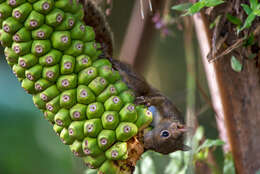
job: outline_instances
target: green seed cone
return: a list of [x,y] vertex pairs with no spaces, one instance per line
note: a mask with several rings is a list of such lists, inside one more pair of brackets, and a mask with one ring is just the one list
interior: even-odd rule
[[103,151],[108,149],[116,140],[116,135],[114,131],[112,130],[102,130],[99,134],[97,140],[98,140],[98,144],[99,146]]
[[102,103],[98,102],[93,103],[89,104],[87,108],[87,113],[86,111],[88,119],[96,118],[100,118],[102,115],[104,111],[104,107]]
[[137,112],[135,108],[135,105],[133,104],[127,103],[129,104],[127,104],[123,107],[119,113],[120,117],[120,121],[125,122],[135,122],[137,119]]
[[85,121],[74,121],[69,125],[68,129],[69,131],[69,135],[74,138],[78,140],[83,140],[84,136],[83,130],[84,122]]
[[70,125],[71,121],[70,117],[69,110],[63,108],[59,110],[55,115],[54,120],[57,125],[64,127],[68,127]]
[[61,107],[68,108],[68,109],[72,107],[72,106],[76,104],[76,90],[74,89],[70,89],[72,90],[67,90],[61,93],[60,101],[60,105]]
[[82,104],[89,104],[95,101],[95,96],[93,92],[88,87],[83,85],[79,85],[77,89],[77,102],[81,103]]
[[84,154],[82,148],[82,142],[77,140],[75,140],[71,146],[70,144],[70,148],[72,152],[76,157],[80,157],[84,156]]
[[101,166],[106,159],[105,155],[103,154],[105,153],[103,153],[99,155],[94,157],[88,156],[84,157],[83,160],[84,158],[84,163],[89,167],[87,168],[95,169]]
[[113,111],[105,111],[102,116],[101,121],[102,119],[102,124],[105,129],[109,129],[114,130],[117,126],[119,123],[119,116],[117,112]]
[[79,84],[86,85],[88,85],[98,74],[97,69],[94,67],[90,67],[88,68],[87,68],[83,70],[81,72],[80,71],[78,75],[79,77]]
[[97,156],[101,154],[102,154],[102,150],[99,147],[97,141],[97,139],[95,138],[86,137],[83,141],[82,144],[83,151],[85,155],[90,156]]
[[53,32],[53,28],[52,28],[49,26],[45,24],[44,24],[37,29],[32,31],[32,38],[38,40],[42,40],[49,39],[51,35]]
[[127,143],[125,142],[119,142],[115,144],[105,152],[105,154],[107,158],[107,159],[112,160],[122,160],[127,159],[128,155],[127,154]]
[[67,55],[63,55],[61,61],[60,66],[61,74],[69,74],[74,72],[75,62],[75,61],[74,57]]
[[149,126],[153,119],[153,117],[152,112],[148,110],[148,109],[141,106],[137,106],[136,109],[138,113],[138,118],[136,122],[135,123],[139,130],[143,130],[145,128]]
[[82,104],[77,104],[73,106],[70,110],[70,115],[71,119],[76,121],[85,120],[86,118],[86,106]]
[[25,3],[19,6],[14,9],[13,8],[12,15],[13,17],[20,22],[23,22],[28,16],[32,10],[32,5],[29,3]]
[[76,60],[76,67],[75,71],[78,72],[79,72],[84,69],[90,66],[91,66],[92,62],[89,56],[85,55],[81,55],[77,57]]
[[84,135],[87,136],[93,137],[97,137],[97,136],[103,128],[102,129],[102,124],[100,119],[89,119],[91,120],[86,120],[84,124]]
[[69,133],[68,129],[64,128],[63,128],[60,134],[60,137],[63,143],[67,145],[71,145],[74,141],[74,138],[70,136],[69,137]]
[[135,124],[128,122],[121,122],[117,128],[116,131],[116,136],[119,141],[127,141],[135,135],[137,134],[138,130],[137,126]]

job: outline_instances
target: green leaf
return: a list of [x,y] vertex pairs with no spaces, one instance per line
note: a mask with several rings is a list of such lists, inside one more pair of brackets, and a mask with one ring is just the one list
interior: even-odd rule
[[253,59],[258,55],[254,53],[253,53],[249,55],[248,58],[249,59]]
[[198,12],[204,7],[205,7],[205,3],[204,5],[203,1],[200,1],[196,3],[191,6],[188,10],[188,14],[194,14]]
[[192,6],[192,3],[181,3],[183,4],[179,4],[171,7],[172,10],[183,11],[185,11]]
[[155,169],[155,165],[151,157],[147,155],[148,156],[143,157],[142,161],[141,162],[141,173],[144,173],[155,174],[156,170]]
[[229,14],[226,15],[228,16],[226,16],[229,21],[234,24],[238,26],[242,25],[242,21],[238,18]]
[[214,7],[223,3],[225,2],[221,0],[203,0],[205,4],[206,7]]
[[225,144],[222,140],[218,139],[214,140],[208,139],[206,139],[203,144],[198,147],[196,151],[197,153],[201,150],[205,149],[206,148],[210,148],[214,146],[221,146]]
[[241,5],[248,16],[250,13],[252,13],[252,11],[250,7],[246,4],[241,4]]
[[241,65],[240,60],[239,62],[235,56],[232,56],[231,59],[231,66],[233,70],[237,72],[241,72],[242,70],[242,63]]
[[231,153],[227,153],[226,155],[225,153],[225,157],[223,170],[223,174],[236,174],[235,169],[235,167],[232,155]]
[[255,14],[251,13],[247,18],[243,26],[240,30],[242,31],[243,29],[248,28],[252,25],[252,23],[254,20],[256,16]]
[[258,4],[258,0],[248,0],[250,1],[250,5],[251,9],[256,9]]
[[252,12],[257,16],[260,16],[260,9],[257,9]]
[[253,34],[251,33],[249,37],[244,41],[243,46],[246,46],[244,47],[252,45],[255,43],[255,39]]

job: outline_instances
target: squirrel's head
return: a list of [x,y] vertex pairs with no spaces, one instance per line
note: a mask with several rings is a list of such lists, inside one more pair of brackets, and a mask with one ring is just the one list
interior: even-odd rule
[[164,154],[168,154],[179,150],[186,151],[191,149],[190,147],[184,144],[184,136],[187,131],[187,129],[184,124],[181,123],[177,121],[178,122],[173,122],[169,120],[165,119],[161,121],[160,122],[155,128],[148,132],[144,135],[144,146],[146,149],[153,150],[160,153]]

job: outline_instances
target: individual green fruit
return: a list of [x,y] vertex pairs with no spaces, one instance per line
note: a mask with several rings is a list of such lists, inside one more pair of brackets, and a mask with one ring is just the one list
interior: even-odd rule
[[12,34],[16,32],[21,28],[22,28],[22,24],[19,23],[16,19],[12,17],[8,17],[7,19],[3,21],[2,26],[2,28],[5,32],[10,33]]
[[105,152],[106,158],[110,160],[120,160],[127,159],[128,156],[127,151],[127,143],[125,142],[119,142],[115,144]]
[[44,66],[50,66],[58,64],[62,56],[62,53],[60,51],[53,49],[52,50],[43,56],[39,58],[39,63]]
[[41,56],[47,53],[51,48],[51,42],[48,40],[35,40],[34,42],[33,40],[31,51],[34,55],[39,56]]
[[22,56],[26,54],[29,54],[31,50],[30,51],[32,42],[30,41],[26,42],[22,42],[18,43],[13,42],[12,47],[13,50],[17,55]]
[[71,41],[70,32],[66,31],[56,31],[52,34],[51,39],[53,47],[59,50],[63,51],[69,48],[71,44]]
[[135,123],[135,124],[138,128],[139,130],[143,130],[144,128],[149,126],[153,119],[153,117],[152,112],[148,110],[148,109],[141,106],[137,106],[136,109],[138,114],[138,118],[136,122]]
[[[33,102],[36,107],[40,109],[45,109],[46,107],[46,102],[42,100],[41,96],[39,95],[41,94],[35,94],[37,95],[33,95]],[[46,117],[49,116],[48,114]],[[49,120],[48,118],[47,120]]]
[[103,153],[99,155],[94,157],[90,156],[87,156],[83,158],[84,160],[84,162],[89,168],[94,169],[95,169],[101,166],[106,159],[105,155],[103,154],[105,153]]
[[33,4],[34,11],[35,10],[40,13],[47,14],[51,11],[54,5],[54,0],[40,0],[36,2]]
[[77,84],[77,76],[76,74],[73,74],[69,75],[63,75],[58,78],[57,82],[57,86],[60,91],[62,91],[70,89],[76,88]]
[[71,121],[70,117],[69,110],[63,108],[59,110],[55,115],[54,120],[56,124],[62,127],[68,127],[70,125]]
[[71,146],[70,144],[70,148],[73,154],[77,157],[82,157],[84,154],[82,148],[82,142],[77,140],[75,140]]
[[46,109],[51,112],[56,113],[57,113],[60,108],[60,105],[59,100],[60,96],[58,96],[56,97],[50,101],[46,104]]
[[100,174],[116,174],[120,172],[120,168],[116,166],[113,162],[114,161],[108,160],[106,160],[101,166],[99,169]]
[[88,26],[84,27],[86,28],[86,32],[84,33],[83,40],[85,42],[89,42],[94,41],[95,37],[95,33],[93,27]]
[[116,134],[117,140],[122,141],[127,141],[132,137],[137,134],[138,130],[137,126],[135,124],[128,122],[121,122],[117,128],[116,130]]
[[31,40],[31,32],[24,27],[20,29],[13,35],[13,40],[16,42],[26,42]]
[[135,99],[135,95],[133,91],[130,89],[125,91],[124,91],[119,95],[121,99],[122,99],[124,103],[134,103]]
[[44,22],[44,15],[41,14],[36,11],[32,11],[27,18],[24,24],[25,27],[29,30],[31,30],[39,28]]
[[76,91],[75,89],[71,89],[69,90],[63,91],[61,94],[60,101],[60,105],[61,107],[68,108],[68,109],[72,107],[72,106],[76,104]]
[[79,11],[83,11],[78,9],[82,9],[82,5],[76,1],[74,0],[69,1],[67,0],[59,0],[55,1],[55,7],[56,7],[63,10],[67,12],[75,13]]
[[25,69],[20,66],[16,64],[14,64],[14,66],[12,68],[15,75],[19,78],[25,78]]
[[19,65],[24,68],[29,68],[37,64],[38,62],[38,60],[36,56],[32,54],[26,54],[28,55],[21,56],[18,60]]
[[12,49],[13,48],[10,48],[6,47],[4,51],[4,53],[6,57],[6,58],[9,62],[16,63],[18,62],[19,55],[16,54]]
[[85,55],[81,55],[77,57],[76,58],[76,66],[75,71],[78,72],[79,72],[84,69],[90,66],[91,66],[92,62],[89,56]]
[[75,58],[71,56],[67,55],[63,55],[61,60],[60,65],[61,74],[69,74],[73,72],[74,71],[75,63]]
[[0,19],[2,20],[6,19],[6,18],[11,16],[12,12],[12,8],[8,5],[7,6],[6,2],[2,3],[0,5]]
[[97,136],[103,128],[102,129],[102,124],[100,119],[88,119],[90,120],[86,120],[84,124],[84,135],[87,136],[93,137],[97,137]]
[[19,6],[14,9],[13,8],[12,15],[13,17],[20,22],[23,22],[28,16],[32,10],[32,5],[29,3],[25,3]]
[[117,81],[114,85],[118,92],[119,93],[121,93],[129,88],[128,87],[126,84],[126,82],[125,84],[122,80],[118,80],[120,81]]
[[75,18],[74,16],[69,13],[65,13],[65,18],[60,25],[59,25],[54,29],[57,31],[63,31],[72,29],[75,24],[76,19]]
[[97,77],[89,83],[88,87],[97,95],[98,95],[105,89],[108,84],[108,83],[106,79],[102,77]]
[[123,122],[134,122],[136,121],[138,116],[137,117],[137,112],[135,108],[135,105],[130,103],[127,104],[123,107],[119,113],[120,117],[120,121]]
[[46,89],[41,93],[40,92],[40,97],[43,101],[47,102],[51,100],[60,94],[60,93],[56,85],[53,85],[51,86]]
[[81,103],[82,104],[89,104],[95,101],[95,96],[94,94],[87,86],[83,85],[79,85],[77,89],[77,102]]
[[95,59],[97,54],[98,49],[100,49],[100,45],[94,42],[87,42],[83,44],[85,45],[84,46],[83,53],[89,56],[90,56],[90,57]]
[[67,128],[63,128],[60,134],[60,137],[63,143],[67,145],[71,145],[74,141],[74,138],[70,136],[69,137],[69,132]]
[[83,50],[83,45],[84,43],[82,41],[78,40],[72,40],[70,47],[67,49],[66,49],[64,53],[68,55],[77,56],[81,54]]
[[32,38],[38,40],[44,40],[50,38],[51,34],[53,33],[53,29],[49,26],[45,24],[44,24],[37,29],[32,31]]
[[81,40],[83,38],[86,31],[86,28],[83,22],[79,21],[78,20],[72,29],[71,32],[71,38],[75,40]]
[[9,6],[14,7],[19,6],[19,5],[24,3],[26,1],[24,0],[9,0],[7,1],[8,5],[11,5]]
[[58,137],[63,129],[63,127],[59,126],[55,124],[54,123],[53,129],[56,133],[58,135]]
[[74,121],[69,125],[68,129],[69,131],[69,135],[74,138],[78,140],[83,140],[84,136],[83,130],[84,122],[85,121]]
[[51,26],[56,27],[57,25],[61,24],[65,16],[64,12],[62,10],[55,8],[54,8],[50,13],[46,15],[46,24]]
[[88,85],[98,74],[98,72],[96,68],[94,67],[91,67],[87,68],[83,70],[80,73],[79,71],[78,78],[79,78],[78,81],[79,79],[78,83],[84,85]]
[[29,69],[25,71],[26,78],[32,81],[35,81],[41,78],[42,70],[42,66],[38,64],[35,65]]
[[83,151],[85,155],[92,156],[97,156],[101,154],[102,154],[102,150],[100,149],[98,145],[97,140],[96,138],[87,137],[83,140],[82,145]]
[[105,129],[110,129],[112,130],[116,128],[119,122],[119,116],[117,112],[113,111],[105,111],[102,116],[101,121],[102,119],[102,124]]
[[0,30],[0,35],[1,45],[5,47],[10,47],[12,44],[12,34],[8,33],[3,30]]
[[103,103],[110,97],[114,95],[117,95],[118,94],[115,87],[113,86],[115,85],[109,85],[102,93],[98,95],[97,100],[98,101]]
[[123,102],[120,97],[116,96],[111,96],[110,98],[106,100],[104,104],[105,108],[105,110],[110,111],[120,111],[121,107],[122,109],[123,103]]
[[21,84],[22,88],[24,88],[25,91],[30,94],[34,94],[35,93],[34,82],[26,78],[24,79],[23,80]]
[[103,104],[99,102],[97,102],[89,104],[87,108],[87,113],[86,111],[88,119],[97,118],[101,118],[102,115],[104,111],[104,107]]
[[104,66],[108,66],[112,68],[112,66],[111,62],[107,59],[99,59],[95,61],[94,61],[92,66],[93,66],[99,69],[99,68]]
[[35,84],[35,90],[39,92],[43,91],[44,90],[50,86],[51,86],[51,82],[47,81],[49,80],[44,79],[40,79],[36,81]]
[[114,131],[112,130],[102,130],[99,134],[97,140],[98,140],[98,144],[99,146],[103,151],[109,148],[116,140],[116,135]]
[[56,80],[59,76],[59,65],[53,65],[55,66],[45,67],[44,66],[42,73],[42,77],[49,81],[53,82],[57,81]]
[[109,81],[110,83],[114,83],[116,81],[120,79],[120,75],[118,71],[113,70],[110,66],[106,65],[99,68],[99,76],[103,77]]
[[[44,111],[44,118],[53,124],[54,124],[54,120],[55,114],[49,111]],[[38,94],[37,93],[37,95],[38,95]]]
[[86,119],[86,106],[82,104],[77,104],[73,106],[70,110],[70,118],[73,120],[78,121]]

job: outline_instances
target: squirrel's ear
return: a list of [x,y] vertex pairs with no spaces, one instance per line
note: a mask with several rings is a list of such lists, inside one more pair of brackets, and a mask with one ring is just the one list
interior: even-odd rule
[[109,25],[108,24],[103,12],[93,0],[79,0],[83,3],[84,7],[84,21],[86,24],[87,25],[92,26],[94,30],[96,35],[95,37],[96,41],[100,43],[102,47],[104,53],[106,57],[113,57],[113,35]]

